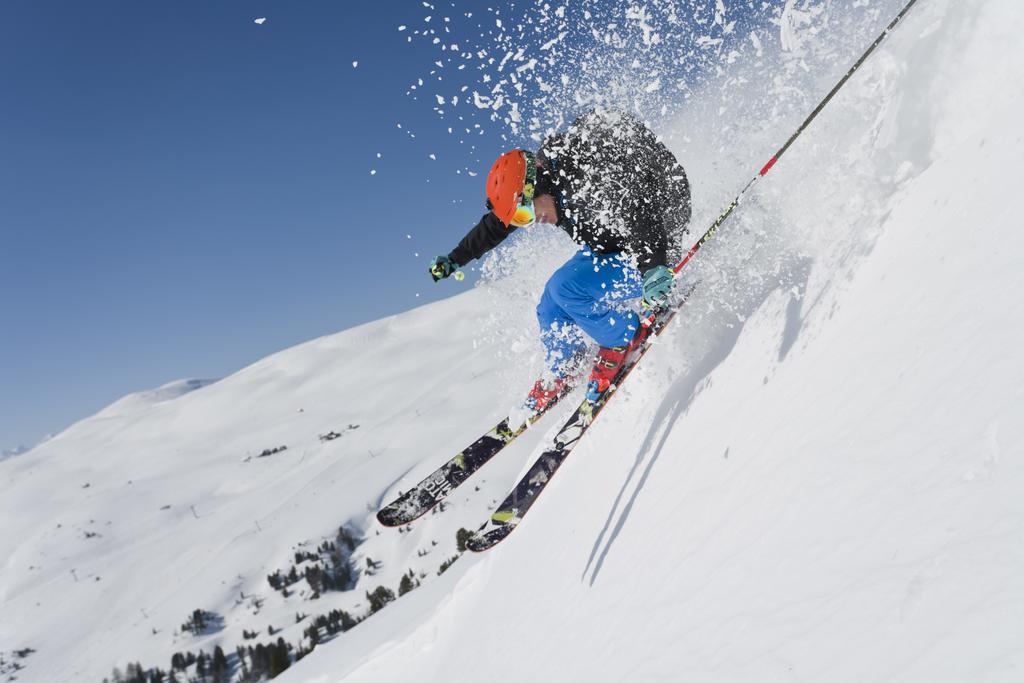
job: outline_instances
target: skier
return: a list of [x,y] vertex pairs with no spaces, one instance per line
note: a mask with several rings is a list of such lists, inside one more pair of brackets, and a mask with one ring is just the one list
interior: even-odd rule
[[623,302],[640,297],[645,308],[652,309],[668,300],[675,276],[667,261],[669,244],[684,233],[691,214],[689,185],[684,170],[674,156],[643,123],[625,113],[597,109],[582,115],[563,132],[547,138],[536,154],[518,148],[502,154],[491,168],[486,184],[489,210],[449,254],[435,257],[429,269],[435,281],[448,277],[464,265],[491,250],[518,228],[538,223],[559,225],[582,248],[549,278],[536,310],[547,355],[548,374],[537,380],[526,401],[527,408],[539,413],[569,389],[588,348],[580,330],[600,345],[588,379],[587,399],[595,400],[608,389],[620,365],[648,333],[637,312]]

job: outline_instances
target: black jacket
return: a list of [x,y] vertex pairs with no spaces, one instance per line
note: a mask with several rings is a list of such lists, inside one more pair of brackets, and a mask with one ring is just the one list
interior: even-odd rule
[[[635,258],[642,273],[657,265],[667,265],[669,244],[680,237],[690,219],[690,189],[684,170],[672,154],[643,123],[626,114],[597,109],[581,116],[565,132],[549,137],[536,155],[542,166],[538,171],[536,194],[552,194],[558,207],[558,225],[576,241],[600,253],[623,252]],[[461,266],[481,256],[504,240],[516,227],[507,228],[489,211],[448,256]]]

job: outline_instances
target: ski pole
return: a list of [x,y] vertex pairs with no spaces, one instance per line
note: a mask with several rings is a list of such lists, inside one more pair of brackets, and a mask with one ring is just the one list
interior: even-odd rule
[[739,193],[725,209],[673,270],[676,274],[685,266],[696,253],[717,231],[738,205],[746,192],[762,177],[766,175],[792,144],[824,108],[833,97],[895,27],[918,0],[910,0],[831,90],[821,101],[778,151],[768,160],[757,174],[751,178]]

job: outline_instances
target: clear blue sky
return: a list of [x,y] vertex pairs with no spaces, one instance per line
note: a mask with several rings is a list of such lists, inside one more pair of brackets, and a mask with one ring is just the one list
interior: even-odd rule
[[[0,449],[30,443],[94,412],[122,395],[180,378],[224,376],[271,352],[463,290],[470,282],[433,284],[424,270],[432,254],[447,252],[483,212],[483,179],[494,156],[525,137],[471,104],[462,84],[479,85],[482,63],[458,72],[451,43],[462,53],[492,42],[497,60],[517,40],[533,50],[553,33],[551,19],[544,33],[508,38],[509,27],[536,18],[505,2],[301,2],[177,0],[152,1],[10,0],[0,22]],[[596,3],[593,22],[622,21],[620,3]],[[461,98],[458,107],[437,104],[436,95]],[[623,78],[644,97],[647,80]],[[628,51],[615,57],[637,69],[636,55]],[[572,17],[584,42],[590,29]],[[686,60],[665,52],[666,63]],[[663,42],[687,48],[689,40]]]
[[[454,172],[475,164],[475,154],[449,134],[428,99],[405,94],[439,56],[429,40],[405,41],[429,13],[419,2],[175,2],[15,0],[4,4],[0,38],[0,448],[29,444],[125,394],[183,377],[221,377],[280,348],[411,307],[455,291],[433,286],[424,270],[429,255],[446,250],[481,213],[482,179]],[[503,146],[496,128],[473,140],[488,158]]]

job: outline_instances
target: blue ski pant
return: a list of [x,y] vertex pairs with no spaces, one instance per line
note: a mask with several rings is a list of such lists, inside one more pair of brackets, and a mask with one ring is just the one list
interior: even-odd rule
[[587,342],[581,331],[602,346],[610,347],[626,345],[632,340],[639,326],[639,316],[624,302],[642,296],[642,283],[640,274],[622,254],[595,254],[584,247],[553,273],[546,284],[537,309],[542,341],[547,351],[547,365],[556,375],[563,374],[563,366],[586,348]]

